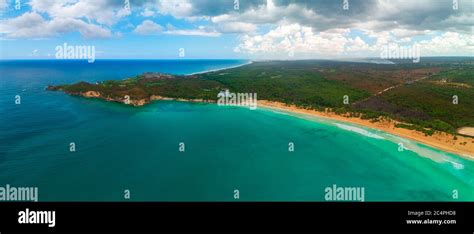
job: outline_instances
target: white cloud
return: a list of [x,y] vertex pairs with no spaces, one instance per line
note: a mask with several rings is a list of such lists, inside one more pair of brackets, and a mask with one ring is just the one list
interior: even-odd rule
[[[211,21],[216,24],[232,22],[243,22],[255,24],[280,24],[283,22],[295,22],[294,16],[302,17],[309,22],[318,22],[320,19],[320,17],[312,11],[300,6],[294,4],[290,4],[286,6],[275,6],[272,4],[267,5],[262,5],[257,8],[252,8],[240,13],[224,14],[212,17]],[[266,4],[271,3],[269,0]]]
[[221,35],[219,32],[213,31],[209,31],[201,29],[192,29],[180,30],[176,29],[178,30],[174,30],[166,31],[163,33],[173,35],[192,36],[196,36],[213,37],[217,37]]
[[187,0],[159,0],[157,4],[157,9],[158,9],[160,13],[167,15],[171,15],[176,18],[181,18],[192,17],[193,5]]
[[[239,45],[233,51],[248,54],[255,57],[264,58],[277,58],[290,59],[293,54],[299,58],[317,58],[323,57],[327,58],[346,57],[362,57],[379,56],[383,48],[391,44],[399,46],[412,46],[415,42],[421,47],[421,56],[458,55],[470,55],[474,54],[474,36],[453,32],[446,32],[441,35],[428,39],[420,41],[412,40],[410,36],[423,35],[428,32],[415,33],[407,31],[389,32],[381,32],[365,31],[365,34],[376,39],[374,43],[370,44],[365,41],[359,36],[351,38],[349,29],[338,28],[315,33],[313,28],[308,26],[303,26],[296,24],[291,24],[281,25],[274,29],[262,35],[245,35],[241,37]],[[396,36],[404,33],[410,34],[402,38]]]
[[0,11],[6,10],[8,7],[8,1],[6,0],[0,0]]
[[451,55],[474,55],[474,35],[468,35],[452,32],[447,32],[441,35],[436,36],[429,40],[424,40],[419,42],[420,47],[422,56]]
[[133,32],[138,34],[145,35],[154,35],[163,33],[164,34],[174,35],[191,36],[199,36],[212,37],[216,37],[221,35],[220,33],[212,29],[207,27],[201,26],[195,29],[176,29],[173,25],[169,24],[167,26],[167,30],[162,26],[150,20],[144,20],[141,24],[137,26]]
[[[40,38],[51,37],[73,32],[79,32],[83,38],[100,38],[111,37],[112,34],[109,28],[119,20],[124,17],[130,14],[130,10],[125,9],[122,4],[114,3],[108,0],[32,0],[27,3],[31,6],[31,11],[19,16],[0,21],[0,33],[4,36],[10,38]],[[9,1],[7,0],[0,0],[0,7]]]
[[284,57],[294,53],[306,56],[316,57],[319,55],[325,55],[336,56],[344,52],[344,47],[348,40],[345,36],[349,30],[339,30],[323,32],[316,34],[311,27],[298,25],[300,24],[281,25],[274,29],[263,35],[253,35],[255,36],[246,35],[241,38],[241,43],[234,49],[237,52],[247,53],[265,57],[268,55],[269,57],[276,56]]
[[0,34],[10,38],[42,38],[55,36],[66,33],[77,31],[85,38],[105,38],[111,36],[111,32],[107,29],[105,29],[97,25],[85,23],[84,21],[71,18],[54,18],[47,22],[42,16],[34,12],[29,12],[12,19],[4,20],[0,20]]
[[374,49],[367,44],[367,43],[358,36],[355,39],[349,38],[346,45],[346,51],[349,52],[366,52]]
[[145,17],[150,17],[155,15],[155,12],[153,11],[149,8],[145,8],[140,14]]
[[144,20],[141,24],[136,27],[133,32],[138,34],[145,35],[150,35],[162,33],[164,28],[160,25],[150,20]]
[[45,13],[54,18],[74,18],[78,19],[85,18],[89,20],[95,20],[98,24],[112,25],[118,21],[121,18],[130,14],[130,11],[124,8],[123,5],[115,5],[111,4],[106,0],[31,0],[30,4],[33,11]]
[[[178,28],[160,21],[145,20],[136,27],[125,21],[126,26],[120,29],[134,27],[133,32],[142,35],[166,34],[171,35],[216,37],[224,33],[238,33],[240,42],[234,50],[243,53],[271,57],[271,53],[286,56],[289,52],[312,57],[350,55],[356,54],[367,55],[377,55],[381,47],[392,43],[406,45],[415,43],[421,38],[425,38],[421,43],[422,53],[435,55],[454,54],[472,54],[473,45],[472,32],[465,29],[471,29],[474,22],[470,0],[459,0],[459,10],[453,11],[451,4],[426,0],[415,1],[405,0],[370,0],[350,2],[350,11],[341,11],[341,2],[327,1],[247,0],[241,1],[240,10],[234,10],[232,1],[194,0],[130,0],[136,16],[153,17],[159,14],[166,15],[185,20],[193,25],[199,24],[207,26]],[[68,33],[78,32],[85,38],[97,38],[110,37],[115,24],[133,12],[124,8],[123,0],[30,0],[31,11],[15,18],[0,20],[0,40],[15,38],[41,38],[58,36]],[[0,0],[0,11],[8,7],[9,0]],[[356,29],[366,35],[349,36],[349,32]],[[266,27],[272,30],[261,33]],[[119,31],[114,35],[123,35]]]
[[250,23],[238,22],[224,22],[226,23],[218,24],[217,27],[218,31],[224,33],[247,33],[256,31],[257,27],[256,25]]
[[459,0],[459,10],[453,10],[451,2],[424,0],[417,1],[405,0],[367,0],[350,2],[350,11],[343,11],[341,2],[335,1],[314,0],[308,1],[279,1],[275,0],[259,1],[248,0],[240,5],[246,8],[235,11],[230,2],[223,3],[207,0],[194,1],[190,0],[158,0],[158,10],[163,14],[168,14],[181,19],[192,20],[196,18],[203,19],[208,17],[216,30],[223,33],[244,33],[255,32],[261,25],[272,26],[296,24],[309,27],[316,31],[326,31],[333,28],[360,29],[370,31],[381,36],[376,38],[378,45],[385,44],[390,42],[405,43],[411,42],[413,37],[431,34],[435,31],[442,32],[454,32],[467,33],[474,22],[472,15],[472,0]]
[[420,31],[416,30],[412,30],[396,28],[392,30],[391,31],[391,32],[395,37],[400,38],[408,38],[416,36],[427,35],[432,31],[428,30],[424,30]]

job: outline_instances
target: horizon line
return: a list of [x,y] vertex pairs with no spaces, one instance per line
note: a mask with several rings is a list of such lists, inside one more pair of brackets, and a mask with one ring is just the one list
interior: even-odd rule
[[[341,61],[355,59],[374,59],[389,60],[393,59],[384,59],[377,57],[348,57],[346,58],[312,58],[290,59],[285,59],[277,58],[273,59],[269,58],[260,58],[256,59],[248,58],[96,58],[95,61],[102,60],[238,60],[261,61],[291,61],[314,60],[324,60]],[[54,61],[83,61],[83,60],[87,61],[87,59],[67,59],[45,58],[0,58],[0,61],[14,61],[21,60],[26,61],[31,60]],[[474,56],[464,55],[439,55],[435,56],[425,56],[419,58],[445,58],[449,57],[462,58],[470,58],[474,59]]]

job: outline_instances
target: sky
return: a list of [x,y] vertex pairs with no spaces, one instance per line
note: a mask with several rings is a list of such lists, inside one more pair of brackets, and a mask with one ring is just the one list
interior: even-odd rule
[[56,47],[65,44],[75,46],[94,46],[97,59],[175,59],[182,58],[197,59],[201,58],[218,59],[230,58],[247,59],[309,59],[379,57],[384,48],[391,46],[397,48],[419,46],[421,56],[474,56],[474,0],[249,0],[0,0],[0,59],[55,59]]

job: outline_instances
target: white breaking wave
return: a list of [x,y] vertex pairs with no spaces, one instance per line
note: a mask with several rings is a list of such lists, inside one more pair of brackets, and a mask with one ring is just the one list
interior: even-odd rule
[[290,116],[291,115],[287,113],[274,110],[272,110],[272,112],[277,114],[286,115]]
[[450,162],[455,169],[460,169],[458,170],[464,169],[464,165],[460,163],[455,162],[450,160],[445,160],[449,162]]
[[456,159],[450,156],[448,153],[419,145],[418,143],[396,136],[386,133],[386,139],[396,143],[402,142],[407,150],[411,151],[422,157],[428,158],[438,163],[449,163],[455,169],[460,170],[464,169],[464,165],[461,163],[455,161]]
[[[383,131],[378,134],[373,133],[365,129],[349,125],[339,123],[335,123],[331,120],[316,117],[303,114],[301,115],[297,115],[293,113],[289,113],[272,110],[275,113],[289,115],[302,118],[307,120],[314,121],[325,124],[334,125],[341,129],[348,131],[354,132],[368,137],[376,139],[380,139],[390,141],[394,143],[402,143],[406,150],[411,151],[422,157],[428,158],[438,163],[449,163],[454,169],[459,170],[463,170],[465,167],[463,163],[460,160],[446,152],[440,151],[432,148],[428,146],[421,145],[416,142],[388,133]],[[469,155],[463,155],[466,156],[469,158]]]
[[364,129],[352,126],[336,123],[335,124],[336,126],[342,129],[360,134],[371,138],[380,139],[385,139],[385,138],[381,136],[368,131]]

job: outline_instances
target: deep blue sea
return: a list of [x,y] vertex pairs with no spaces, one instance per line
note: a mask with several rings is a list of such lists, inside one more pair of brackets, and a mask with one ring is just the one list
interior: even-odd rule
[[[98,60],[91,64],[86,61],[39,60],[35,61],[0,61],[0,186],[38,186],[39,201],[124,201],[124,190],[130,190],[130,201],[233,201],[236,189],[242,201],[324,201],[326,188],[335,185],[342,187],[360,187],[365,189],[365,201],[474,201],[474,162],[460,157],[378,131],[352,125],[260,108],[256,110],[236,107],[223,107],[211,104],[158,101],[142,107],[134,107],[92,99],[69,96],[61,92],[46,91],[45,86],[52,84],[62,84],[84,81],[92,82],[132,77],[145,72],[159,72],[177,74],[187,74],[241,65],[248,62],[240,60]],[[409,150],[398,152],[398,142],[403,142]],[[294,152],[288,152],[289,141],[294,143]],[[180,142],[185,143],[185,152],[178,151]],[[75,143],[76,152],[70,152],[70,142]],[[15,104],[15,95],[21,96],[21,104]],[[452,198],[454,193],[458,195],[457,199]]]

